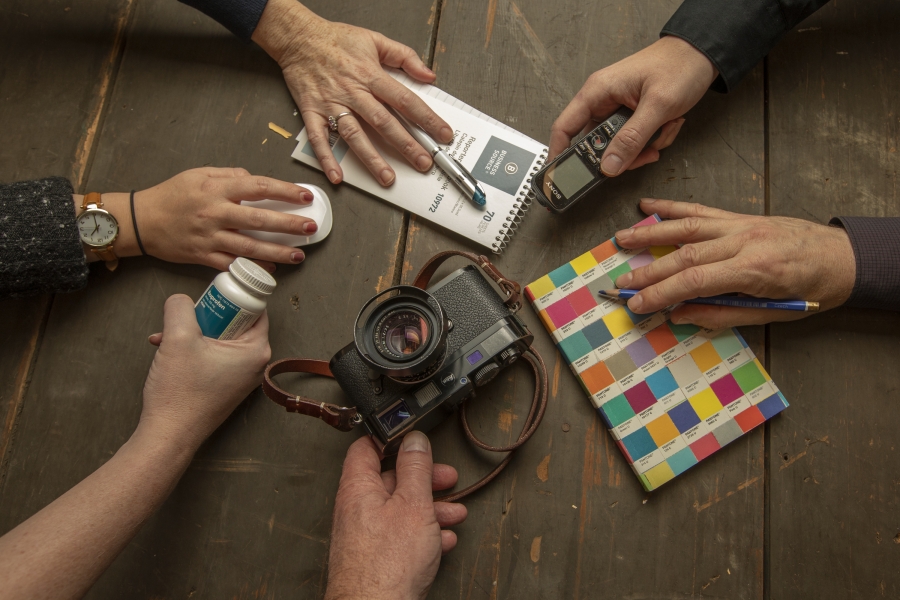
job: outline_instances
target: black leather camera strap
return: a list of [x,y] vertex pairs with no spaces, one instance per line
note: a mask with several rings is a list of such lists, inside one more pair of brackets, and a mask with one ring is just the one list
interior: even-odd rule
[[[289,358],[273,362],[266,367],[262,386],[266,395],[289,412],[294,412],[318,418],[341,431],[350,431],[363,420],[355,407],[345,407],[317,401],[298,395],[291,394],[281,388],[272,380],[274,376],[285,373],[308,373],[333,378],[328,361],[296,358]],[[514,452],[534,434],[544,415],[548,399],[548,378],[544,361],[534,348],[530,347],[522,356],[529,362],[535,374],[535,390],[530,411],[524,423],[522,431],[514,444],[497,447],[491,446],[476,438],[467,421],[464,402],[460,410],[460,420],[467,438],[476,446],[488,451],[509,453],[491,472],[474,484],[462,490],[435,498],[436,501],[454,502],[481,488],[495,478],[510,462]],[[413,285],[425,290],[435,272],[446,259],[456,256],[465,258],[477,264],[506,294],[505,304],[514,312],[520,308],[521,288],[517,282],[506,279],[486,256],[460,251],[445,251],[434,256],[425,264],[416,277]]]

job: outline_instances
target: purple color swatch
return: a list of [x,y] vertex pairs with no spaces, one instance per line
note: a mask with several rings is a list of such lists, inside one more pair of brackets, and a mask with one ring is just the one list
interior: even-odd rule
[[629,403],[636,414],[645,410],[656,403],[656,399],[647,383],[642,381],[635,386],[625,391],[624,394]]
[[640,367],[650,361],[657,357],[657,353],[652,347],[649,341],[646,338],[642,337],[625,348],[637,367]]
[[648,265],[654,261],[653,255],[647,250],[635,256],[627,261],[632,270]]
[[723,406],[725,406],[741,397],[743,393],[735,379],[730,373],[720,379],[710,384],[710,386]]

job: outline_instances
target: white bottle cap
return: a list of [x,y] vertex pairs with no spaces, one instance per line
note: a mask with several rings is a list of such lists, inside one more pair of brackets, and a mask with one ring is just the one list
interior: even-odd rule
[[257,264],[245,258],[239,257],[229,267],[229,272],[239,281],[259,293],[265,295],[270,295],[276,286],[276,282],[271,275]]

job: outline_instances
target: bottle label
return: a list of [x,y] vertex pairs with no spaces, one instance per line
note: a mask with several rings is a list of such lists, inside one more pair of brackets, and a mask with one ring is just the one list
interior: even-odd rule
[[203,335],[207,337],[224,340],[235,339],[255,322],[259,315],[243,309],[224,296],[212,283],[195,305],[195,313]]

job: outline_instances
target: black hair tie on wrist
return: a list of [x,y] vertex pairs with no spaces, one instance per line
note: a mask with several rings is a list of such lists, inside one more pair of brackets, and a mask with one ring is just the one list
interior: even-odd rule
[[130,191],[130,204],[133,227],[139,249],[140,249],[142,255],[148,255],[144,248],[139,234],[137,225],[136,220],[134,208],[134,200],[135,190]]

